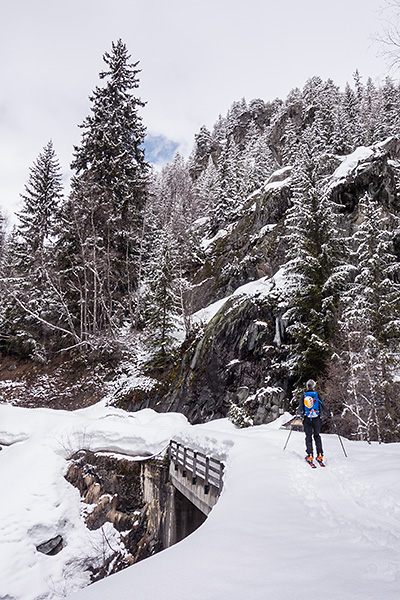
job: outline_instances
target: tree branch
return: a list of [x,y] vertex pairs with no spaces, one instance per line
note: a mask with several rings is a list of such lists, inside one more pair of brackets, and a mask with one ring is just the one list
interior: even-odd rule
[[40,322],[53,329],[67,334],[73,337],[77,343],[82,342],[78,337],[75,332],[72,332],[61,327],[53,324],[47,321],[32,311],[27,307],[17,298],[15,294],[11,294],[14,299],[22,309],[33,317]]

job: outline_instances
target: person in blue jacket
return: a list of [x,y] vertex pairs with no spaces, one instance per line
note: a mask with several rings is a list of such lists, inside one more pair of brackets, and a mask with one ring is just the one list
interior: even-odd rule
[[321,428],[321,409],[329,416],[333,416],[332,412],[326,407],[320,395],[315,390],[316,386],[316,382],[310,379],[306,384],[306,391],[302,394],[297,411],[302,417],[305,434],[306,454],[307,452],[306,460],[313,463],[313,443],[312,438],[314,438],[316,448],[317,458],[319,462],[323,462],[323,451],[322,442],[320,434]]

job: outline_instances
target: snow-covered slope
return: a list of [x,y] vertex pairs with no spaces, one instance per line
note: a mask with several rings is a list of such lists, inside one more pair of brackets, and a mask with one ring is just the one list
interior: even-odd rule
[[[96,533],[84,530],[79,513],[79,493],[63,479],[67,455],[85,441],[94,449],[106,449],[135,454],[162,450],[170,437],[175,437],[227,459],[227,465],[222,496],[203,526],[188,538],[169,549],[74,594],[74,600],[148,600],[156,598],[167,600],[306,599],[315,594],[324,599],[398,600],[400,592],[400,444],[379,445],[345,441],[348,459],[344,455],[336,435],[323,436],[327,468],[311,470],[305,462],[303,433],[293,432],[285,452],[283,448],[288,432],[279,427],[287,415],[274,423],[238,431],[226,419],[192,427],[179,414],[157,415],[150,410],[128,415],[101,405],[73,413],[18,409],[0,405],[0,442],[14,443],[0,453],[1,502],[0,541],[0,598],[27,600],[61,597],[88,583],[82,567],[85,558],[95,555]],[[45,556],[36,551],[35,544],[51,532],[59,532],[61,527],[67,544],[57,556]]]

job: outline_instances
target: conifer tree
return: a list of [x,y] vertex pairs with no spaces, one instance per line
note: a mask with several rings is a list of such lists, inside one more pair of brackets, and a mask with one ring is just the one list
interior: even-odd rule
[[3,265],[5,251],[6,239],[5,224],[5,220],[1,212],[0,213],[0,267],[4,266]]
[[294,88],[289,94],[285,102],[278,110],[273,121],[272,128],[272,132],[275,128],[282,131],[280,142],[281,148],[280,152],[282,159],[283,166],[293,165],[295,160],[301,136],[304,109],[302,92],[298,88]]
[[204,201],[200,196],[199,184],[204,178],[207,171],[202,173],[194,185],[189,174],[189,167],[178,153],[172,163],[163,168],[161,173],[154,175],[150,189],[147,210],[145,243],[148,278],[153,279],[153,271],[159,263],[159,253],[160,238],[165,245],[165,239],[169,239],[169,246],[174,257],[172,277],[174,281],[174,290],[179,298],[180,306],[180,313],[184,320],[187,334],[190,329],[189,313],[192,299],[188,277],[192,271],[199,266],[201,252],[199,235],[196,221],[207,213],[206,205],[210,200],[208,194],[209,190],[203,190],[206,195]]
[[210,156],[207,167],[201,174],[194,184],[193,189],[194,196],[199,207],[202,211],[204,216],[212,213],[220,198],[222,193],[221,180],[221,176],[219,171]]
[[76,173],[72,180],[71,193],[63,211],[63,226],[60,232],[59,249],[60,266],[64,274],[64,285],[72,302],[73,311],[80,324],[80,330],[83,337],[106,330],[112,330],[122,318],[129,317],[133,320],[133,297],[137,283],[141,233],[146,193],[148,165],[145,161],[143,145],[145,130],[138,110],[145,105],[134,93],[138,86],[138,62],[132,64],[126,47],[122,40],[112,43],[112,51],[104,54],[105,70],[99,74],[105,82],[104,87],[96,87],[90,99],[92,104],[91,113],[82,124],[83,133],[80,146],[76,147],[72,167]]
[[5,238],[6,240],[5,232],[5,228],[4,217],[0,211],[0,349],[4,346],[6,335],[4,329],[4,315],[5,301],[7,297],[7,286],[5,282],[5,255],[6,249]]
[[288,324],[287,330],[291,337],[291,353],[294,372],[299,382],[322,375],[325,371],[332,351],[331,340],[334,329],[334,320],[337,292],[334,276],[338,261],[335,239],[337,235],[334,210],[322,185],[323,168],[321,138],[315,128],[309,127],[304,133],[301,146],[293,172],[293,195],[292,206],[287,213],[286,224],[289,262],[285,265],[289,281],[285,302],[286,311],[284,318]]
[[380,93],[381,99],[380,106],[379,119],[377,127],[377,135],[379,140],[382,140],[391,135],[399,135],[400,131],[400,119],[399,115],[400,103],[399,91],[395,86],[393,81],[390,77],[386,77],[384,84],[381,88]]
[[239,205],[246,197],[250,188],[250,170],[246,165],[243,154],[240,151],[239,146],[231,137],[228,142],[224,147],[218,162],[220,190],[220,194],[214,207],[212,215],[212,230],[216,231],[226,222],[230,219]]
[[148,292],[146,296],[146,318],[153,351],[152,366],[163,367],[170,361],[174,343],[173,332],[176,328],[181,307],[178,288],[176,283],[178,268],[177,264],[178,258],[176,243],[172,234],[170,224],[166,224],[162,229],[158,230],[155,239],[154,252],[147,266],[147,284]]
[[7,293],[3,303],[3,327],[7,333],[9,347],[18,352],[31,353],[45,361],[46,350],[43,344],[50,345],[57,345],[59,338],[58,334],[74,336],[73,332],[64,327],[65,312],[58,287],[55,285],[54,258],[55,233],[59,217],[60,204],[62,196],[62,177],[58,161],[51,140],[45,147],[31,168],[29,178],[25,188],[25,193],[21,195],[23,202],[21,210],[18,214],[19,222],[9,237],[3,268],[7,287]]
[[205,126],[201,126],[199,133],[195,137],[195,145],[189,161],[189,166],[191,177],[195,182],[207,166],[212,148],[212,138],[211,134]]
[[222,117],[222,115],[219,115],[218,119],[213,128],[212,135],[212,140],[216,142],[217,145],[223,144],[226,140],[227,136],[227,119]]
[[342,98],[343,120],[343,127],[345,138],[346,147],[344,148],[346,154],[351,153],[355,148],[363,143],[360,121],[361,121],[361,109],[359,97],[350,86],[347,82]]
[[380,95],[371,78],[368,78],[363,95],[361,108],[362,124],[364,132],[366,145],[371,145],[382,137],[382,132],[379,131]]
[[45,243],[55,232],[55,228],[59,214],[63,188],[62,183],[62,176],[59,163],[51,140],[45,147],[31,168],[29,179],[25,187],[25,193],[20,195],[23,201],[22,209],[18,214],[19,224],[17,228],[17,235],[20,239],[21,267],[28,269],[38,256],[42,257]]
[[250,140],[246,149],[246,153],[248,165],[248,194],[259,188],[266,182],[273,171],[278,168],[278,166],[272,154],[272,152],[269,146],[269,137],[266,132],[261,135],[255,136]]
[[89,177],[95,193],[106,198],[118,217],[132,217],[131,212],[136,213],[139,220],[145,197],[144,191],[148,166],[145,161],[143,144],[145,136],[145,128],[137,110],[145,105],[140,98],[134,96],[132,91],[139,87],[138,75],[141,71],[137,68],[139,63],[131,63],[126,46],[121,39],[112,44],[112,53],[107,52],[102,56],[107,68],[99,74],[100,79],[106,80],[104,87],[96,87],[90,99],[92,103],[92,114],[87,117],[81,126],[83,130],[81,145],[75,148],[74,159],[71,166],[77,173],[73,187],[79,186],[79,176]]
[[394,369],[398,358],[398,345],[400,337],[400,286],[398,279],[400,272],[400,263],[393,250],[394,230],[393,224],[382,208],[373,202],[367,193],[359,204],[359,218],[360,224],[349,241],[349,254],[352,258],[353,275],[341,299],[343,307],[341,322],[341,328],[345,342],[343,358],[348,371],[348,397],[345,403],[345,408],[356,420],[358,439],[377,439],[381,442],[385,437],[385,431],[391,428],[390,413],[399,408],[389,394],[393,386]]
[[337,114],[337,108],[339,104],[340,93],[338,87],[334,84],[332,80],[328,79],[326,82],[322,82],[320,86],[318,95],[315,99],[317,106],[314,122],[317,128],[320,133],[322,142],[325,148],[326,153],[334,151],[333,148],[333,139]]
[[300,143],[301,138],[301,134],[298,127],[292,118],[288,118],[286,121],[282,138],[283,148],[282,157],[282,161],[284,166],[292,166],[295,162]]
[[233,103],[228,112],[227,119],[227,133],[232,137],[236,144],[244,144],[247,131],[247,126],[249,122],[249,117],[247,104],[245,98],[242,99]]
[[347,119],[345,113],[342,101],[340,100],[336,110],[334,126],[332,137],[332,151],[339,155],[343,155],[347,154],[351,151],[351,147],[349,142],[348,133]]

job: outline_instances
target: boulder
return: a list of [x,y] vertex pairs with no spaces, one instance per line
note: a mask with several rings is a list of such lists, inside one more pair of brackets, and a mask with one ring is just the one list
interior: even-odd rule
[[52,556],[58,554],[63,548],[63,539],[61,535],[58,535],[53,538],[36,546],[36,550],[44,554]]

